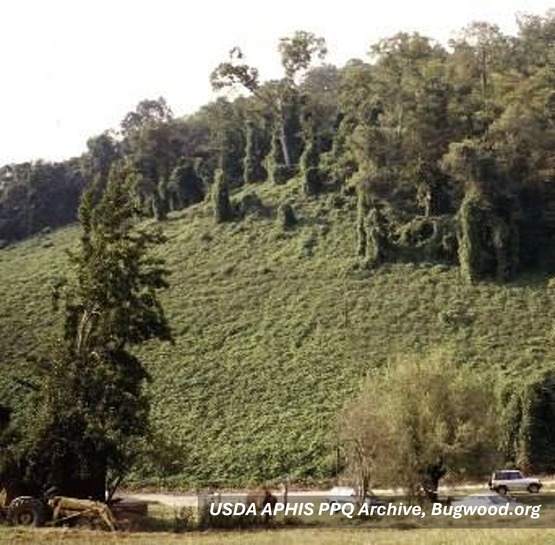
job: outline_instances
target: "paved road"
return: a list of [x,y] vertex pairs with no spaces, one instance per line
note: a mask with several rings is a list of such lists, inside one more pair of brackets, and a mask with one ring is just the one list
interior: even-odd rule
[[[151,503],[158,503],[172,507],[196,506],[198,501],[199,495],[192,493],[177,494],[163,493],[134,493],[121,494],[127,499],[134,499],[144,501]],[[329,491],[295,491],[289,493],[289,497],[325,497]],[[248,492],[231,492],[222,494],[223,498],[229,497],[234,499],[243,498],[247,498]],[[279,501],[283,501],[283,492],[279,491],[272,491]]]
[[[152,503],[159,503],[171,507],[196,506],[198,501],[198,495],[194,493],[137,493],[134,492],[121,495],[126,498],[140,500]],[[326,497],[329,491],[301,490],[303,491],[289,491],[289,497]],[[402,494],[401,490],[391,489],[375,489],[372,491],[378,495],[389,495]],[[468,484],[456,486],[456,491],[467,490],[475,490],[480,487],[480,484]],[[542,479],[545,488],[555,488],[555,479]],[[446,495],[452,494],[453,489],[448,487],[440,487],[439,492]],[[236,492],[227,494],[235,498],[248,496],[246,492]],[[273,491],[279,501],[283,501],[283,492],[279,491]],[[484,484],[483,489],[487,493],[487,488]]]

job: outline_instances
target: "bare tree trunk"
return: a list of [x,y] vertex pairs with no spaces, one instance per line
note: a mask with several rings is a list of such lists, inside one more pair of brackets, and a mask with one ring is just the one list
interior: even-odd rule
[[363,503],[365,499],[369,489],[370,480],[368,475],[365,471],[364,473],[361,480],[361,486],[360,495]]
[[290,155],[288,147],[285,126],[285,122],[283,110],[283,106],[281,98],[278,103],[279,128],[280,132],[280,137],[279,135],[285,165],[290,168],[291,162]]
[[486,92],[488,83],[487,66],[487,54],[485,48],[481,52],[481,77],[482,93],[484,97]]
[[432,188],[429,184],[426,188],[425,192],[424,201],[424,209],[425,217],[430,217],[432,214],[432,198],[433,200],[432,192]]
[[287,142],[285,129],[285,125],[283,119],[280,122],[280,142],[282,147],[282,151],[284,159],[284,162],[287,167],[291,167],[291,162]]

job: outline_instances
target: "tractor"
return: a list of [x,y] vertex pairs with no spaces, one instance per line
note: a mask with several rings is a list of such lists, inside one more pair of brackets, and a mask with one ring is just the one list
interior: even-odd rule
[[74,498],[58,495],[52,490],[42,498],[30,496],[18,496],[8,503],[6,489],[1,489],[0,494],[0,519],[6,519],[10,524],[39,527],[46,525],[60,525],[83,526],[96,529],[103,529],[112,531],[116,529],[117,521],[109,506],[105,503],[91,500]]
[[[117,523],[114,512],[120,517],[128,511],[130,507],[138,507],[129,502],[113,502],[109,504],[101,501],[71,497],[71,494],[60,494],[57,489],[52,487],[44,494],[39,483],[30,484],[22,478],[22,468],[15,465],[0,475],[0,521],[4,520],[12,524],[29,526],[60,525],[83,526],[114,531]],[[10,420],[11,410],[0,405],[0,434],[7,429]],[[146,503],[142,508],[141,514],[146,514]],[[73,489],[77,491],[78,487],[74,485]]]

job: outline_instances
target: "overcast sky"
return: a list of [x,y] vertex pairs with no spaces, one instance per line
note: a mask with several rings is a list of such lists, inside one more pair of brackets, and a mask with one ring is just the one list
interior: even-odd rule
[[434,1],[386,0],[382,1],[344,0],[333,2],[290,0],[265,1],[237,0],[0,0],[0,55],[2,74],[0,85],[0,164],[38,159],[58,160],[81,154],[89,137],[118,126],[121,119],[143,99],[164,96],[177,116],[191,111],[213,98],[208,81],[209,74],[235,44],[241,46],[250,63],[259,67],[263,79],[280,74],[276,46],[280,37],[291,35],[296,30],[308,30],[326,38],[330,52],[329,61],[340,65],[352,57],[365,57],[371,43],[402,30],[417,31],[444,42],[471,21],[484,20],[498,24],[506,32],[515,33],[515,15],[518,11],[544,15],[553,3],[546,0],[484,0]]

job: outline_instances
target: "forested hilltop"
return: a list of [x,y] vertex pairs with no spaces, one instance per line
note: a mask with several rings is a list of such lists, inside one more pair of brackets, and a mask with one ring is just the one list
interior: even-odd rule
[[370,63],[355,59],[341,68],[315,62],[327,54],[324,39],[302,31],[278,44],[284,71],[281,81],[264,82],[237,47],[211,74],[215,89],[242,88],[245,96],[214,101],[193,115],[176,119],[164,99],[146,100],[124,118],[118,133],[108,132],[89,140],[85,155],[56,165],[44,162],[3,166],[0,235],[6,247],[0,252],[0,354],[0,401],[14,410],[14,424],[34,382],[28,357],[40,351],[57,331],[63,318],[50,312],[52,287],[60,287],[67,268],[66,250],[75,250],[80,235],[76,227],[50,230],[75,221],[80,193],[92,181],[101,193],[113,170],[125,172],[145,225],[159,225],[168,239],[155,250],[171,272],[168,289],[161,297],[176,344],[134,347],[151,376],[148,388],[153,436],[137,461],[133,476],[141,483],[228,486],[285,479],[322,481],[337,476],[344,468],[346,446],[339,437],[337,417],[342,406],[359,392],[366,375],[398,355],[424,356],[441,347],[455,364],[490,373],[502,421],[500,445],[504,459],[533,471],[555,472],[555,375],[553,371],[555,306],[553,238],[555,231],[555,13],[545,17],[521,16],[519,36],[510,38],[488,24],[472,24],[447,48],[419,35],[400,34],[372,46]]
[[111,165],[123,158],[136,173],[135,195],[139,207],[162,221],[169,211],[182,209],[215,194],[220,200],[218,220],[237,219],[241,211],[225,210],[225,194],[246,184],[265,180],[282,185],[295,176],[302,180],[305,195],[314,196],[324,193],[358,194],[358,245],[352,250],[370,265],[386,261],[423,261],[460,262],[465,275],[471,279],[491,276],[506,280],[520,270],[551,265],[551,241],[555,225],[554,178],[554,61],[555,17],[552,12],[544,16],[520,16],[518,37],[503,35],[497,27],[482,22],[468,26],[447,48],[421,35],[401,33],[372,45],[368,62],[354,59],[342,67],[315,63],[326,58],[325,40],[302,31],[280,41],[278,48],[283,67],[283,79],[261,83],[257,68],[249,65],[245,53],[234,47],[228,60],[214,69],[211,78],[214,89],[233,87],[246,91],[232,102],[223,97],[185,118],[174,118],[164,99],[146,100],[124,118],[117,132],[109,131],[90,139],[84,156],[55,164],[42,162],[7,165],[0,170],[0,237],[4,244],[75,220],[80,191],[91,179],[106,180]]

